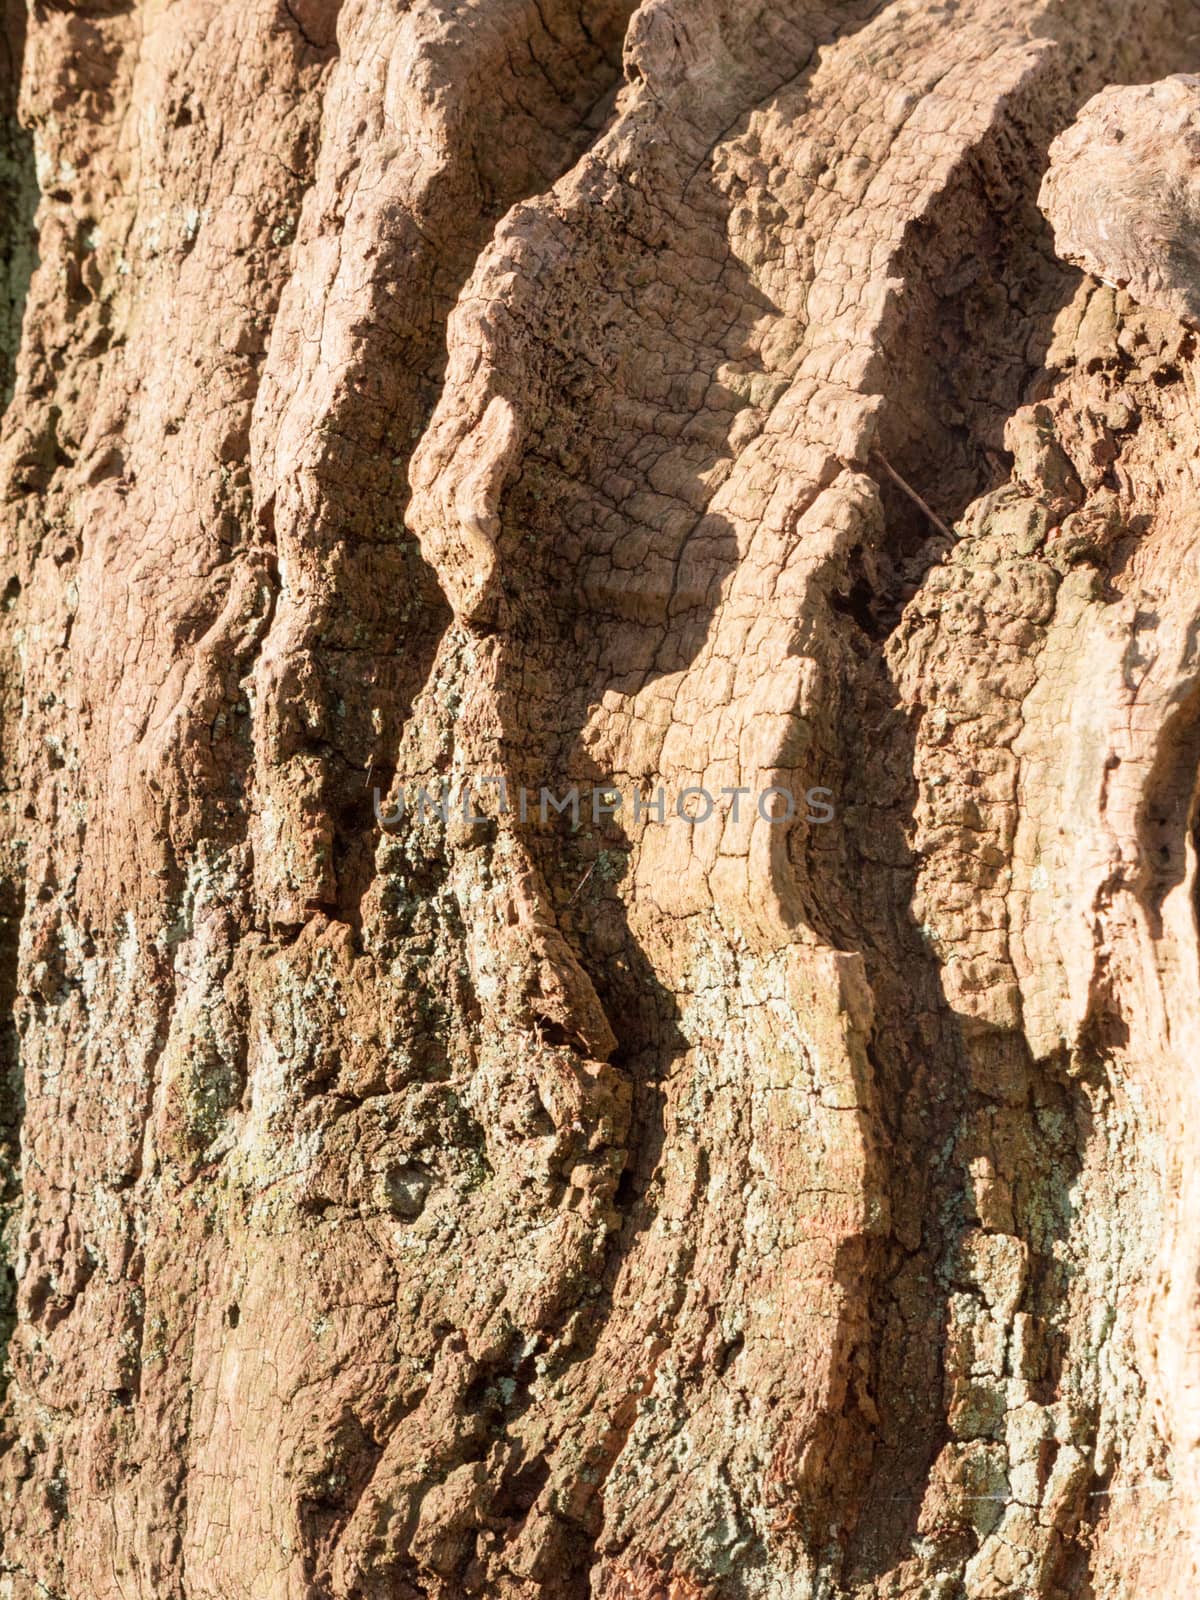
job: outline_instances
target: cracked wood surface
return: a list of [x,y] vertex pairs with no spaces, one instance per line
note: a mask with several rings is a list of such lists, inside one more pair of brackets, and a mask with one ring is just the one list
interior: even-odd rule
[[[1200,41],[1191,0],[407,0],[257,0],[90,1],[5,15],[21,121],[0,126],[0,328],[26,298],[0,447],[2,505],[0,950],[3,1334],[11,1332],[0,1445],[2,1600],[825,1600],[1180,1597],[1196,1593],[1200,1383],[1192,1065],[1200,1055],[1196,869],[1200,718],[1194,168]],[[694,826],[630,807],[598,820],[490,813],[485,825],[397,799],[486,777],[525,788],[830,792],[835,816],[773,825],[749,802]],[[37,188],[37,267],[22,220]]]

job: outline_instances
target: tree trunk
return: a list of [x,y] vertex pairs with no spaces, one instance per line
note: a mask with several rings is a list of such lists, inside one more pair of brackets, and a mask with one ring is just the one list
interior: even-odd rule
[[1092,97],[1200,67],[1194,0],[245,0],[41,0],[5,11],[12,76],[0,88],[0,339],[4,765],[0,888],[0,1203],[9,1273],[0,1315],[9,1350],[0,1455],[0,1600],[766,1600],[1193,1597],[1200,1421],[1197,775],[1200,764],[1200,366],[1190,308],[1200,305],[1200,94],[1187,81]]

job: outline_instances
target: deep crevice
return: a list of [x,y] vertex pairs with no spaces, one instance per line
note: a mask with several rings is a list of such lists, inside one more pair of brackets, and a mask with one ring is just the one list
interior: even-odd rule
[[32,136],[17,120],[17,97],[25,45],[26,15],[22,0],[4,0],[3,28],[0,32],[0,415],[11,400],[15,379],[15,365],[26,298],[37,259],[37,244],[34,218],[39,197]]

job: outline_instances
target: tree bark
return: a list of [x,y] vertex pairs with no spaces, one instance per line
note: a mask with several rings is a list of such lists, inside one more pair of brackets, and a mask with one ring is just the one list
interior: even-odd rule
[[13,71],[0,104],[0,352],[2,510],[0,952],[0,1183],[8,1360],[0,1449],[0,1600],[830,1600],[1195,1595],[1200,1428],[1197,783],[1200,766],[1200,526],[1197,515],[1200,96],[1187,78],[1129,91],[1200,67],[1192,0],[247,0],[44,0],[4,14]]

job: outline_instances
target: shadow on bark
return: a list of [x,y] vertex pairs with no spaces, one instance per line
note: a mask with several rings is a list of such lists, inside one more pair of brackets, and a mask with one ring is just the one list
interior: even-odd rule
[[[16,1222],[20,1199],[20,1141],[24,1102],[17,1031],[12,1013],[16,996],[17,959],[23,897],[16,875],[6,874],[0,882],[0,1363],[2,1363],[15,1322],[16,1282],[14,1267]],[[0,1399],[6,1386],[7,1367],[0,1364]]]
[[[25,8],[21,0],[5,0],[0,38],[0,417],[11,400],[24,306],[36,258],[36,237],[33,224],[38,195],[31,136],[17,123],[16,110],[26,31]],[[19,843],[10,839],[4,849],[4,864],[0,876],[0,1363],[0,1398],[7,1386],[6,1352],[15,1321],[15,1231],[20,1198],[20,1142],[23,1102],[18,1040],[13,1011],[16,996],[17,958],[24,892]],[[13,731],[20,707],[20,665],[16,652],[8,651],[11,670],[3,717],[7,732],[5,743],[8,760],[15,755]],[[15,574],[5,587],[0,607],[11,613],[22,591]],[[11,779],[3,787],[13,791]]]
[[16,110],[26,31],[25,5],[19,0],[5,0],[0,48],[0,414],[7,406],[13,392],[16,358],[26,297],[37,257],[34,218],[38,196],[32,137],[17,121]]
[[[1070,1193],[1092,1133],[1092,1112],[1085,1090],[1051,1062],[1034,1062],[1020,1031],[984,1027],[954,1012],[942,993],[939,962],[911,909],[919,861],[913,855],[916,734],[922,707],[905,705],[880,653],[909,599],[949,546],[893,481],[880,478],[887,519],[884,582],[863,583],[841,626],[860,629],[857,738],[841,781],[845,792],[887,800],[860,808],[839,861],[806,861],[818,927],[836,947],[862,952],[879,1011],[873,1054],[892,1147],[892,1196],[918,1195],[917,1237],[894,1241],[871,1312],[877,1430],[860,1460],[842,1465],[813,1508],[851,1524],[851,1535],[832,1565],[846,1587],[873,1583],[911,1558],[915,1540],[936,1543],[938,1570],[961,1570],[982,1538],[964,1520],[948,1529],[920,1525],[931,1469],[949,1440],[946,1348],[952,1296],[965,1288],[957,1261],[966,1232],[977,1225],[966,1179],[974,1128],[990,1114],[1017,1120],[1021,1153],[1013,1195],[1015,1231],[1028,1249],[1028,1280],[1019,1307],[1044,1335],[1031,1380],[1032,1398],[1046,1406],[1062,1397],[1070,1352],[1060,1321],[1074,1267],[1065,1249],[1075,1216]],[[965,161],[931,216],[910,225],[899,274],[904,280],[877,387],[889,399],[880,420],[880,450],[950,526],[974,499],[1008,481],[1011,460],[1003,450],[1003,424],[1018,407],[1038,397],[1055,318],[1073,297],[1080,276],[1057,260],[1035,200],[1049,140],[1098,86],[1093,82],[1036,80],[1012,101],[1005,124]],[[1178,780],[1163,783],[1165,829],[1160,890],[1182,876],[1183,841],[1192,821],[1194,735],[1185,712]],[[1080,1533],[1087,1511],[1055,1530],[1050,1574],[1080,1597],[1092,1593]],[[1098,1417],[1084,1417],[1077,1443],[1085,1449]]]

